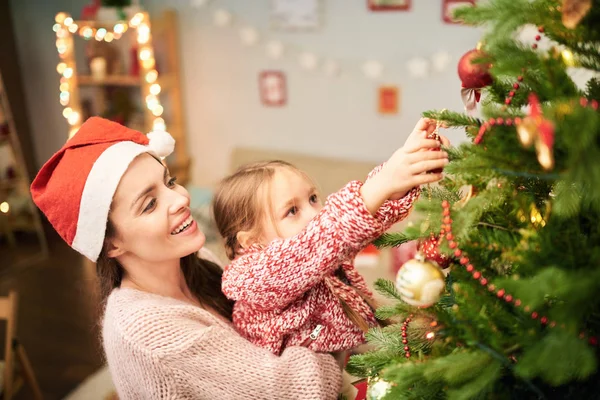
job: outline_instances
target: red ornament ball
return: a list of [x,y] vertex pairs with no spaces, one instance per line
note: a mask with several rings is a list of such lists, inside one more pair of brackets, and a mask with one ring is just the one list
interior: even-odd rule
[[464,88],[470,89],[481,88],[490,85],[493,81],[493,79],[489,72],[491,65],[490,63],[473,63],[473,60],[480,59],[486,56],[486,55],[483,51],[473,49],[463,55],[458,64],[458,74]]
[[438,246],[439,238],[437,237],[432,237],[421,241],[418,248],[424,255],[426,260],[432,261],[438,264],[441,269],[445,269],[449,267],[450,263],[449,257],[441,253]]

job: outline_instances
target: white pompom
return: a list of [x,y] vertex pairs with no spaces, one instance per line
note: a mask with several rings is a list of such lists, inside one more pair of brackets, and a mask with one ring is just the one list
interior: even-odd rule
[[166,157],[172,153],[175,145],[175,141],[173,137],[168,133],[164,131],[154,131],[146,134],[150,141],[147,147],[158,156],[162,158]]

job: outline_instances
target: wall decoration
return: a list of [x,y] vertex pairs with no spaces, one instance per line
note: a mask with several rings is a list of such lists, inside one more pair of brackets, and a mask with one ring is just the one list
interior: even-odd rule
[[272,40],[267,43],[265,47],[266,53],[268,57],[276,60],[277,59],[281,58],[284,52],[284,44],[277,40]]
[[439,51],[432,55],[431,60],[431,61],[433,68],[436,72],[443,72],[449,64],[451,60],[451,56],[449,52],[445,51]]
[[287,90],[285,74],[281,71],[262,71],[259,76],[259,89],[261,101],[263,105],[273,107],[280,107],[285,105],[287,101]]
[[274,29],[293,30],[311,30],[316,29],[320,26],[322,17],[321,14],[321,0],[271,0],[271,24]]
[[399,89],[397,86],[389,85],[385,85],[378,88],[378,108],[379,114],[386,115],[393,115],[398,113],[399,109]]
[[220,10],[216,10],[213,16],[213,19],[216,26],[224,27],[230,25],[232,22],[232,16],[230,12],[229,11],[222,9],[218,9]]
[[257,43],[259,39],[259,35],[258,31],[254,28],[250,27],[245,27],[247,28],[242,28],[240,31],[240,38],[242,42],[246,45],[251,46]]
[[407,68],[411,77],[416,78],[426,78],[429,74],[429,68],[430,64],[428,60],[424,58],[420,57],[415,57],[407,62]]
[[299,62],[302,67],[307,70],[315,70],[318,64],[318,58],[314,53],[308,52],[303,52],[299,57]]
[[362,68],[365,75],[366,76],[371,79],[375,79],[381,76],[383,72],[383,66],[380,62],[372,60],[363,64]]
[[453,13],[455,9],[460,7],[467,6],[474,6],[477,0],[443,0],[442,7],[442,18],[444,22],[451,24],[460,24],[461,22],[453,18]]
[[323,69],[327,76],[334,77],[339,76],[340,72],[340,67],[338,63],[336,61],[332,60],[328,60],[323,64]]
[[[386,64],[376,59],[367,59],[359,56],[342,59],[334,57],[330,54],[315,51],[308,48],[284,41],[280,38],[274,37],[272,32],[262,31],[245,19],[242,15],[234,14],[228,9],[217,6],[218,2],[209,0],[201,5],[207,10],[201,12],[211,18],[214,25],[226,30],[234,30],[242,45],[258,47],[268,61],[273,60],[292,60],[305,71],[326,76],[330,78],[342,77],[364,78],[376,81],[383,79],[388,71],[397,71],[404,68],[412,77],[425,78],[433,72],[440,73],[446,70],[449,64],[450,56],[447,51],[441,51],[431,54],[424,54],[409,60],[396,58],[388,60]],[[368,4],[372,4],[375,10],[384,9],[409,9],[411,5],[411,0],[369,0]],[[189,0],[191,7],[199,9],[196,5],[195,0]],[[324,0],[317,0],[321,8]],[[301,0],[289,0],[290,4]]]
[[411,0],[367,0],[369,9],[373,11],[406,11],[410,10],[411,4]]

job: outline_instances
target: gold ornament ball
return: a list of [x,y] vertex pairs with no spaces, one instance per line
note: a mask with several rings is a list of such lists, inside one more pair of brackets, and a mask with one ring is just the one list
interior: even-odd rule
[[445,277],[439,266],[433,262],[426,261],[423,255],[419,253],[414,258],[410,260],[403,265],[398,272],[396,279],[396,286],[401,296],[402,300],[411,305],[424,308],[432,305],[438,301],[445,287]]

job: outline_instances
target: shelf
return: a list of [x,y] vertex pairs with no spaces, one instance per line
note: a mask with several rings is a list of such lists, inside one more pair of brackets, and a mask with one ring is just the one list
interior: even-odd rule
[[[78,86],[112,86],[135,87],[140,87],[142,84],[141,80],[142,78],[138,76],[128,75],[110,75],[100,80],[95,79],[90,75],[77,75]],[[173,86],[174,78],[170,75],[166,74],[158,78],[156,82],[160,84],[162,89],[166,90]]]
[[78,75],[77,79],[79,86],[117,86],[136,87],[141,86],[141,79],[139,76],[127,75],[117,75],[107,76],[102,79],[96,79],[89,75]]
[[121,23],[129,26],[128,24],[128,20],[110,21],[87,20],[75,20],[74,23],[80,28],[85,26],[93,28],[104,28],[112,31],[115,25]]

